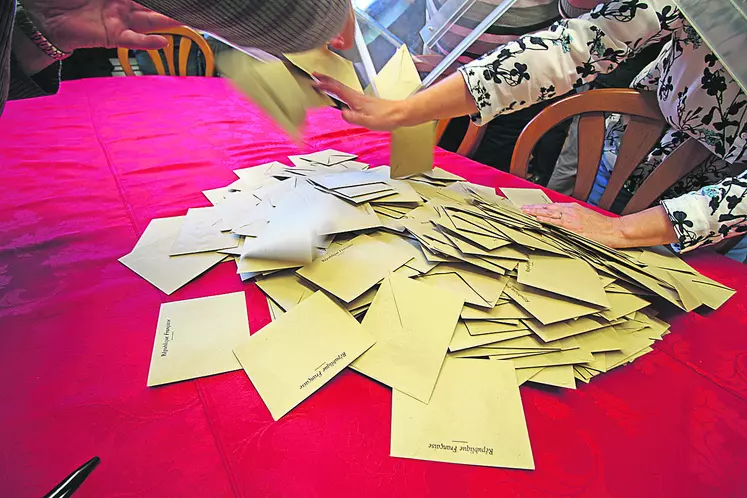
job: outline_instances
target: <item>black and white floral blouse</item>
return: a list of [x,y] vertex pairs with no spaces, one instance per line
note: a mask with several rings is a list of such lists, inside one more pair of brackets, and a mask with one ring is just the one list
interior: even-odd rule
[[[712,156],[667,192],[662,201],[680,239],[678,248],[683,251],[710,244],[747,231],[747,172],[732,178],[730,171],[744,171],[740,164],[747,161],[745,146],[747,142],[747,97],[671,0],[624,0],[603,4],[578,19],[562,20],[545,31],[524,36],[459,69],[480,111],[472,119],[480,125],[499,115],[509,113],[564,93],[590,82],[598,75],[610,72],[621,62],[635,55],[650,44],[668,40],[661,53],[634,81],[633,87],[657,92],[660,108],[670,126],[647,159],[635,170],[626,187],[632,191],[686,138],[694,137],[712,152]],[[606,154],[617,152],[617,143],[605,149]]]

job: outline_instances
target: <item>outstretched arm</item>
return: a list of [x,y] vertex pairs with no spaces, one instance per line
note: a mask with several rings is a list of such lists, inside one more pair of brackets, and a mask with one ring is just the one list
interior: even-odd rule
[[683,19],[672,0],[624,0],[601,5],[582,18],[560,21],[547,30],[522,37],[461,68],[459,72],[403,101],[396,103],[358,94],[328,79],[321,78],[320,89],[338,94],[352,109],[342,116],[352,123],[375,129],[389,129],[470,114],[478,124],[484,124],[500,114],[510,113],[567,92],[594,79],[597,75],[611,72],[617,65],[646,47],[670,36],[673,30],[681,26]]
[[521,209],[528,214],[535,216],[540,221],[562,227],[613,248],[627,248],[652,246],[677,242],[678,237],[664,208],[660,206],[655,207],[633,214],[615,218],[601,214],[575,203],[557,203],[541,205],[525,206]]

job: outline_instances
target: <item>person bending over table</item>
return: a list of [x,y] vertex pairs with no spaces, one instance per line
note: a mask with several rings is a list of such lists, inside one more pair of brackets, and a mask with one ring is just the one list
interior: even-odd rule
[[[513,112],[585,84],[653,44],[667,40],[659,56],[633,81],[632,88],[657,91],[660,109],[670,125],[649,157],[637,167],[626,187],[631,192],[687,137],[692,136],[714,154],[665,194],[659,205],[635,214],[613,219],[574,204],[525,207],[525,211],[541,220],[559,225],[615,248],[635,247],[672,243],[683,252],[747,232],[747,176],[744,172],[747,97],[671,0],[624,0],[603,4],[580,18],[560,21],[547,30],[522,37],[460,68],[459,72],[403,101],[387,101],[355,92],[319,74],[319,89],[336,94],[350,106],[341,114],[346,121],[373,129],[385,130],[469,114],[476,123],[482,125],[497,116]],[[601,170],[610,169],[619,143],[619,125],[608,128],[608,144]]]
[[56,93],[59,85],[60,62],[75,49],[89,47],[120,47],[146,50],[166,47],[166,38],[146,32],[184,24],[214,33],[240,45],[255,47],[273,53],[291,53],[318,47],[329,41],[334,47],[344,49],[353,46],[354,20],[350,0],[144,0],[139,4],[129,0],[24,0],[18,4],[15,0],[0,0],[0,114],[7,98],[20,99]]

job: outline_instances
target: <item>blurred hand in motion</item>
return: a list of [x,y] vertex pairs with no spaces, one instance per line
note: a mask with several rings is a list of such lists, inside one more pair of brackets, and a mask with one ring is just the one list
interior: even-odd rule
[[620,218],[609,217],[575,203],[555,203],[551,204],[529,205],[522,206],[522,211],[537,218],[538,221],[558,226],[613,248],[627,247],[626,242],[619,224]]
[[165,16],[154,12],[130,0],[24,0],[23,5],[24,9],[37,27],[46,37],[60,49],[68,52],[78,48],[97,47],[111,48],[120,47],[145,50],[163,48],[168,41],[162,36],[146,33],[152,31],[180,25],[180,23]]
[[320,91],[329,93],[334,95],[347,104],[348,108],[342,110],[342,116],[345,121],[374,130],[389,130],[410,125],[404,122],[404,107],[408,101],[395,101],[382,99],[360,93],[325,75],[315,73],[314,77],[319,81],[314,86]]
[[340,50],[347,50],[353,47],[355,34],[355,16],[353,8],[351,3],[347,18],[342,30],[336,37],[329,41],[329,45],[333,48]]

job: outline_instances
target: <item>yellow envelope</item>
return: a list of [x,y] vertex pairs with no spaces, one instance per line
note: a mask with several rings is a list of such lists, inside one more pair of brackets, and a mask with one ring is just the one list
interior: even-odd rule
[[593,361],[594,357],[591,353],[581,348],[559,351],[553,351],[546,354],[530,356],[515,359],[513,360],[515,368],[537,367],[541,366],[543,367],[584,363],[589,361]]
[[526,382],[533,376],[542,370],[545,367],[537,367],[534,368],[515,369],[517,380],[517,385],[520,386]]
[[287,59],[294,65],[304,72],[310,75],[316,72],[333,78],[345,85],[359,92],[364,92],[361,86],[352,62],[336,54],[325,47],[298,53],[288,54],[284,54]]
[[429,404],[425,404],[398,391],[393,391],[391,435],[391,455],[397,457],[465,464],[526,469],[534,469],[534,463],[520,395],[513,366],[510,361],[472,360],[446,358]]
[[221,232],[222,212],[216,207],[205,207],[203,208],[193,208],[189,209],[171,249],[171,255],[179,255],[213,251],[237,247],[240,239],[235,235]]
[[470,334],[474,336],[479,335],[498,333],[515,332],[513,331],[525,330],[528,328],[523,323],[519,322],[515,324],[506,324],[492,321],[472,320],[464,321]]
[[403,252],[407,252],[413,257],[405,264],[421,273],[425,273],[437,266],[437,263],[432,263],[427,260],[418,243],[409,238],[383,231],[379,231],[368,235],[372,238],[389,245],[399,247]]
[[352,368],[397,390],[405,393],[425,403],[429,401],[464,301],[451,293],[394,274],[383,281],[376,296],[363,321],[363,328],[372,334],[377,341],[375,345],[351,364]]
[[449,273],[428,274],[418,277],[420,281],[431,286],[435,286],[447,290],[460,297],[467,303],[476,306],[487,308],[491,308],[495,303],[488,302],[469,285],[462,276],[455,272],[447,272]]
[[277,161],[272,161],[272,162],[241,169],[234,170],[234,172],[240,179],[244,185],[251,186],[259,186],[276,183],[276,180],[273,178],[274,174],[281,174],[287,167],[286,165]]
[[292,271],[281,271],[264,277],[257,277],[255,282],[262,292],[271,299],[285,311],[288,311],[315,293],[316,289],[308,284]]
[[554,341],[580,334],[603,328],[610,324],[606,321],[596,317],[579,317],[578,319],[572,320],[562,321],[546,325],[541,324],[538,320],[526,319],[522,322],[527,325],[536,335],[546,342]]
[[[391,178],[402,178],[419,173],[430,171],[433,167],[433,152],[435,137],[435,123],[431,122],[416,126],[397,129],[392,132],[390,159],[391,173]],[[417,91],[422,87],[418,72],[406,46],[402,45],[390,60],[384,66],[374,79],[379,97],[390,100],[404,100]]]
[[351,302],[378,283],[392,272],[412,259],[410,253],[383,243],[365,235],[360,235],[346,244],[298,270],[297,274],[345,302]]
[[428,275],[433,275],[443,273],[456,273],[461,276],[464,281],[487,302],[491,304],[491,308],[494,306],[508,283],[508,278],[500,276],[499,277],[469,265],[458,263],[460,264],[442,264],[428,273]]
[[597,306],[609,309],[610,303],[597,273],[588,263],[579,259],[533,253],[529,255],[529,260],[518,265],[518,278],[519,283]]
[[640,310],[648,306],[651,303],[633,294],[613,293],[609,293],[608,296],[610,303],[609,309],[602,311],[600,315],[608,320],[612,321],[636,311]]
[[[340,164],[351,162],[358,157],[357,155],[332,149],[323,150],[308,154],[293,156],[288,156],[291,161],[298,167],[300,167],[302,163],[296,159],[309,163],[314,163],[325,166],[334,166]],[[360,167],[356,167],[355,170],[360,170]],[[364,163],[356,163],[359,165]],[[347,168],[343,168],[345,171]]]
[[228,294],[161,304],[147,384],[153,386],[237,370],[241,368],[232,352],[233,345],[249,337],[248,319],[244,291]]
[[234,347],[234,353],[275,420],[283,416],[325,384],[375,343],[373,337],[343,308],[321,292],[317,292],[246,340]]
[[538,188],[507,188],[501,187],[500,190],[511,203],[518,207],[521,207],[525,205],[546,204],[550,204],[552,202],[544,191]]
[[598,312],[603,308],[566,299],[561,296],[538,289],[525,286],[520,283],[510,280],[504,292],[514,301],[542,324],[547,325]]
[[241,52],[233,50],[221,53],[216,58],[216,63],[221,72],[229,78],[237,87],[266,112],[280,126],[296,140],[300,140],[300,128],[304,121],[307,108],[334,105],[330,98],[320,94],[313,88],[311,79],[293,74],[285,64],[279,61],[271,62],[261,62]]
[[390,164],[391,170],[391,178],[405,178],[414,174],[430,170],[433,166],[435,139],[435,122],[428,122],[416,126],[399,128],[391,132]]
[[461,316],[463,320],[487,320],[518,319],[531,318],[531,315],[526,312],[514,303],[509,302],[499,303],[493,308],[489,310],[483,310],[476,308],[465,306],[462,311]]
[[[533,375],[528,379],[530,382],[571,389],[576,389],[573,365],[557,365],[559,366],[544,367],[538,372]],[[519,369],[518,373],[524,369]]]
[[499,341],[505,341],[530,335],[531,331],[527,329],[525,330],[516,330],[508,332],[491,333],[476,335],[471,335],[463,321],[459,321],[456,326],[453,335],[449,344],[449,351],[454,352],[461,351],[486,345],[495,343]]
[[196,253],[170,257],[171,249],[185,217],[171,217],[173,218],[154,219],[149,223],[132,252],[122,257],[119,261],[163,292],[167,294],[171,294],[222,261],[226,255],[213,252]]

